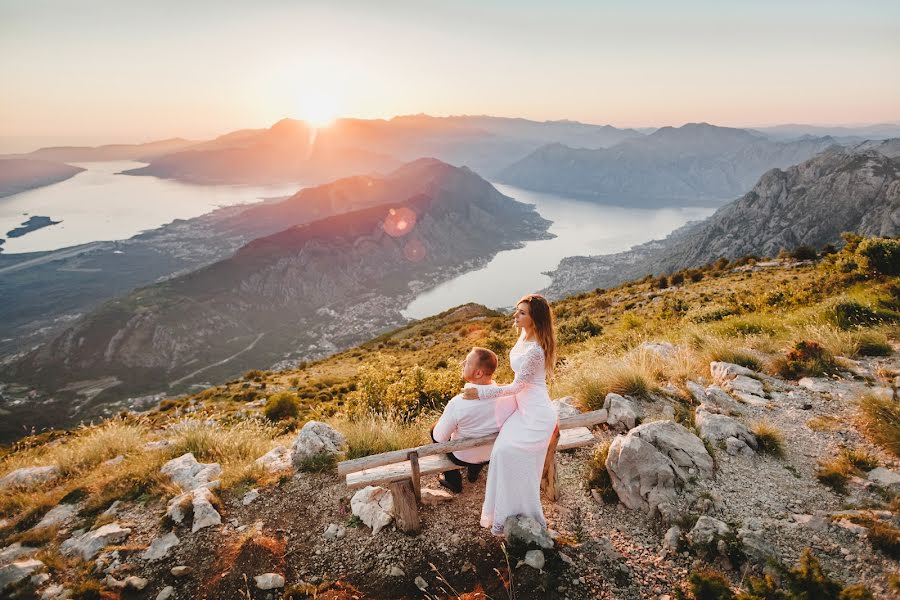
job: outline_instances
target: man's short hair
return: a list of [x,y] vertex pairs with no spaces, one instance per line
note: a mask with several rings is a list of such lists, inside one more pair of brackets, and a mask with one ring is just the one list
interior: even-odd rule
[[480,369],[487,375],[491,375],[496,371],[498,364],[498,360],[496,354],[492,351],[488,349],[480,347],[473,347],[472,352],[474,352],[476,359],[476,368]]

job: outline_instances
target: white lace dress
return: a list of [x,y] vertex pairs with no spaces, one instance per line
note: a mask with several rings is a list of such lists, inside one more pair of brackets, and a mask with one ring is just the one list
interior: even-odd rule
[[479,397],[485,399],[514,394],[518,408],[503,424],[491,454],[481,521],[482,527],[490,527],[494,534],[502,533],[506,517],[522,514],[532,517],[543,525],[547,525],[540,501],[540,483],[546,451],[557,422],[557,414],[551,403],[545,379],[544,353],[538,342],[525,342],[521,336],[510,352],[510,363],[515,375],[513,383],[508,385],[496,385],[481,387]]

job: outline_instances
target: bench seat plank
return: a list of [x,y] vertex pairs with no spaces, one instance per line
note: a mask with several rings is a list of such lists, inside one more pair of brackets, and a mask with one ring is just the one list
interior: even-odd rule
[[[385,484],[413,477],[410,462],[406,460],[395,464],[381,466],[346,474],[346,484],[349,489],[355,489],[371,485]],[[595,439],[590,430],[586,427],[561,430],[557,450],[563,450],[586,446],[594,443]],[[431,475],[459,468],[459,466],[450,461],[445,454],[437,454],[423,457],[419,459],[420,475]]]

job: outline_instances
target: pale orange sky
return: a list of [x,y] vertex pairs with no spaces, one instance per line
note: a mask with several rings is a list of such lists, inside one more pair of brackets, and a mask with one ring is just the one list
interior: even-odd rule
[[4,89],[0,102],[0,137],[55,140],[140,141],[175,136],[205,138],[239,128],[268,126],[282,117],[304,118],[314,103],[339,116],[388,118],[398,114],[487,114],[538,119],[569,119],[619,126],[658,126],[700,121],[737,127],[785,123],[834,124],[900,122],[900,2],[879,0],[837,1],[682,2],[656,1],[535,2],[289,1],[285,0],[158,2],[4,0],[0,5],[0,72]]

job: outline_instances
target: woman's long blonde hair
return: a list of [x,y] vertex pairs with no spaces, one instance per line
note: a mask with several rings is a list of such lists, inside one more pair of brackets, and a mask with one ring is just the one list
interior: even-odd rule
[[556,361],[556,348],[555,319],[551,308],[547,300],[541,294],[530,294],[523,297],[516,305],[517,306],[523,302],[528,304],[530,308],[530,316],[534,325],[534,334],[545,355],[545,370],[548,377],[552,377]]

